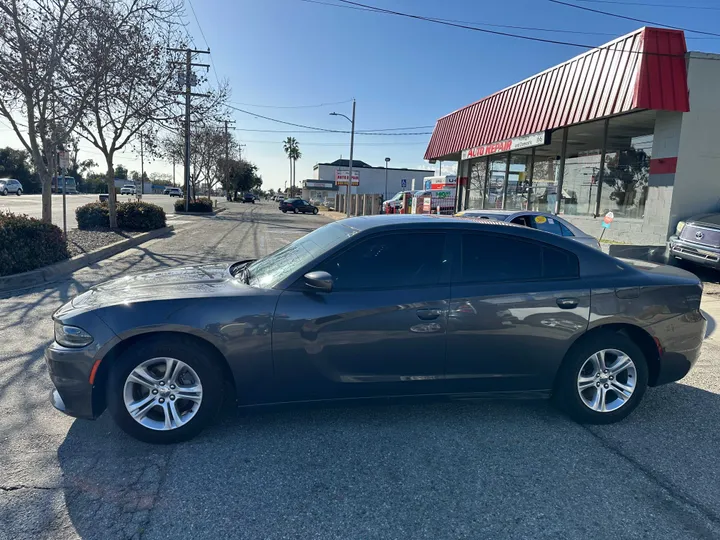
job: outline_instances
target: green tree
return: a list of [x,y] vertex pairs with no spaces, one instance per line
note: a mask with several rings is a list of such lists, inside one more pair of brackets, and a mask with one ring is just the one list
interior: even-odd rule
[[127,168],[120,164],[119,164],[114,167],[114,171],[115,177],[116,179],[127,180],[128,178],[128,174],[129,172]]
[[23,186],[24,192],[30,194],[41,192],[41,184],[37,175],[33,173],[30,161],[31,158],[30,153],[25,150],[18,150],[8,147],[0,149],[0,178],[13,178],[19,180]]

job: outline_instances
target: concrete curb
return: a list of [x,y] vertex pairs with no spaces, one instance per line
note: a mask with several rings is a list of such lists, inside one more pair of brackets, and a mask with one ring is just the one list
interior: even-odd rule
[[0,277],[0,292],[4,292],[36,286],[57,280],[70,274],[77,270],[88,266],[148,241],[165,235],[174,229],[173,224],[169,226],[144,233],[137,236],[120,241],[91,252],[78,255],[69,259],[46,267],[23,273]]
[[226,210],[226,207],[221,207],[209,213],[207,212],[181,212],[175,211],[173,215],[182,216],[204,216],[209,217],[214,216]]

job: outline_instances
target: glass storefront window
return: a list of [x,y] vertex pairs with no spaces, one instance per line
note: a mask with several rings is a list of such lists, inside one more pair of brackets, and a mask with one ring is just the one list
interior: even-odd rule
[[605,166],[605,170],[600,201],[600,214],[611,211],[618,217],[643,219],[648,189],[649,167],[652,152],[654,125],[648,133],[634,136],[623,126],[613,127],[613,120],[610,120],[609,139],[612,143],[608,145]]
[[573,126],[568,129],[568,139],[562,186],[562,195],[560,207],[560,212],[567,215],[579,215],[590,216],[594,215],[599,187],[598,182],[601,169],[602,149],[604,136],[605,120]]
[[529,175],[529,167],[531,156],[511,153],[510,167],[506,197],[506,209],[511,210],[524,210],[528,208],[528,197],[530,192]]
[[529,203],[529,208],[534,211],[540,211],[553,212],[555,203],[557,199],[557,188],[556,173],[559,162],[554,156],[546,156],[536,155],[533,168],[533,173],[532,192]]
[[483,158],[472,163],[470,169],[470,178],[468,192],[468,198],[467,209],[484,209],[483,198],[485,191],[484,187],[487,169],[487,158]]
[[490,175],[488,183],[486,204],[485,209],[498,209],[502,208],[503,198],[504,194],[503,191],[507,160],[507,154],[502,154],[498,157],[490,157]]

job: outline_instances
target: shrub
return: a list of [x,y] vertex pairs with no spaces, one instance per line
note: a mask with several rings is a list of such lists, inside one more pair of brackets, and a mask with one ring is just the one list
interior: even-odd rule
[[98,228],[105,228],[109,227],[109,209],[107,203],[102,203],[97,202],[93,203],[89,203],[80,207],[76,208],[76,219],[78,224],[78,228],[82,230]]
[[[188,212],[213,212],[213,204],[210,198],[198,198],[196,199],[191,199],[188,204]],[[184,212],[185,206],[185,201],[182,199],[175,201],[175,212]]]
[[0,276],[24,272],[39,268],[70,258],[61,228],[24,215],[17,215],[10,213],[0,213]]
[[[125,230],[141,231],[158,229],[166,226],[166,218],[164,210],[160,206],[143,202],[118,202],[117,207],[118,228]],[[76,217],[79,229],[109,228],[109,208],[107,203],[96,202],[87,204],[76,209]]]
[[162,228],[166,226],[166,216],[164,211],[160,206],[143,202],[128,202],[126,203],[119,203],[117,211],[118,227],[125,230],[131,230],[135,231],[144,230],[152,230]]

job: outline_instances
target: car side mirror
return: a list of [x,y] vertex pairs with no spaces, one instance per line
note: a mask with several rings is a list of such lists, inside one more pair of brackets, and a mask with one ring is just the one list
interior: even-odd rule
[[304,276],[306,286],[319,292],[331,292],[333,287],[333,278],[328,272],[322,271],[314,271],[306,274]]

